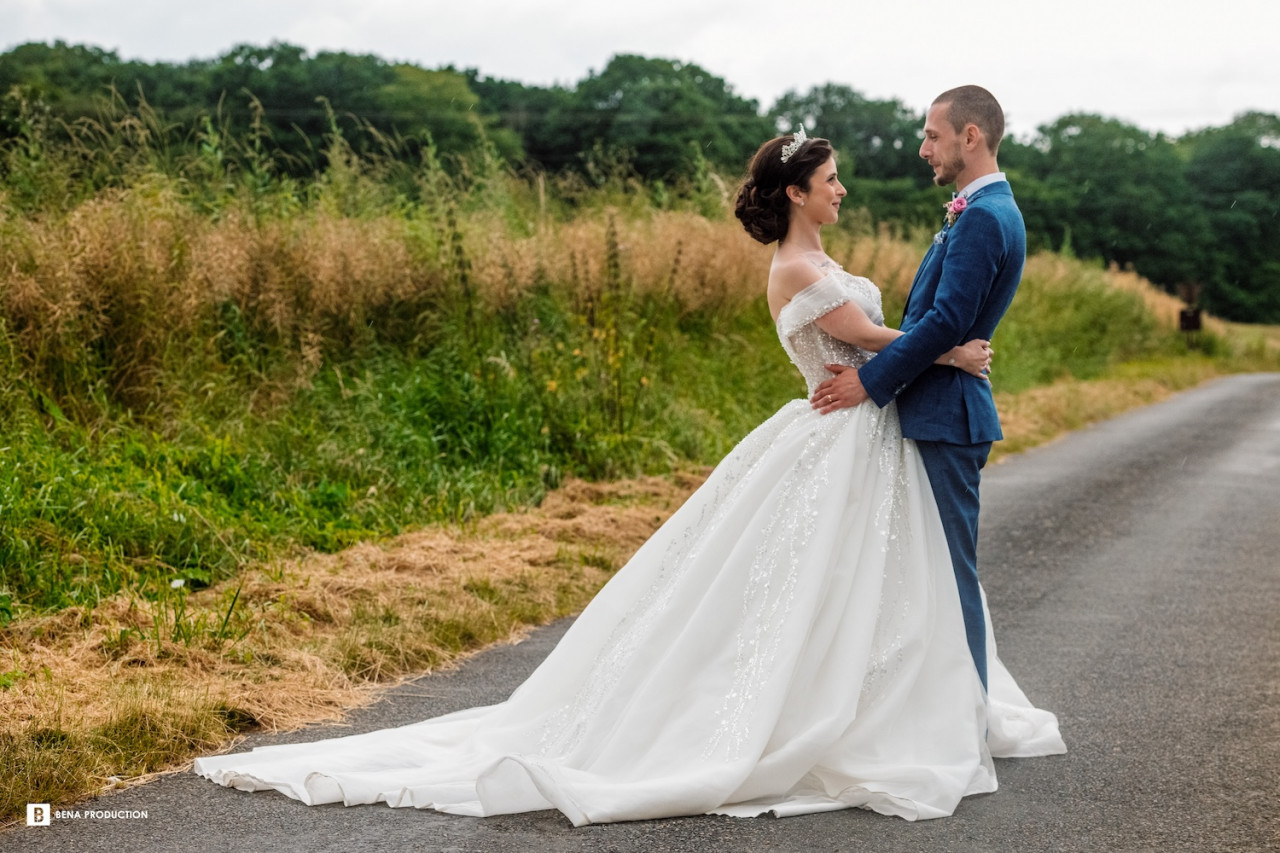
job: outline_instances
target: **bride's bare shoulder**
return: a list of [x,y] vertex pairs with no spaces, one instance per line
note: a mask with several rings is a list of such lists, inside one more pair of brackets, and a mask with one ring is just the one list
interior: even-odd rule
[[778,254],[771,265],[768,283],[768,299],[771,312],[776,319],[781,308],[801,291],[828,275],[830,271],[816,264],[810,259],[801,254],[787,255]]
[[827,274],[829,270],[824,270],[804,257],[798,256],[774,257],[773,264],[769,270],[769,301],[776,295],[786,301]]

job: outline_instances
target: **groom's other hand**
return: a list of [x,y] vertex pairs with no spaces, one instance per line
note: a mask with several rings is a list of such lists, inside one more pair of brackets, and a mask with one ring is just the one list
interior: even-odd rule
[[856,369],[846,365],[828,364],[825,368],[834,375],[820,384],[816,389],[810,400],[812,406],[823,415],[840,409],[856,406],[870,398],[862,385]]

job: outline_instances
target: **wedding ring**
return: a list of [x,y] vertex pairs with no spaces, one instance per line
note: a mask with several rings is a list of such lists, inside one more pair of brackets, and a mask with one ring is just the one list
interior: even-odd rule
[[827,395],[825,399],[826,403],[830,403],[832,399],[831,395]]

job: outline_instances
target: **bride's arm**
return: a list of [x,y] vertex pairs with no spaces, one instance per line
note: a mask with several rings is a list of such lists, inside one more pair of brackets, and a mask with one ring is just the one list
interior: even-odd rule
[[[869,317],[855,302],[847,302],[814,321],[823,331],[838,339],[870,351],[877,352],[905,333],[874,323]],[[974,339],[959,347],[955,347],[939,356],[934,363],[956,367],[982,379],[988,376],[990,355],[989,342],[981,339]]]

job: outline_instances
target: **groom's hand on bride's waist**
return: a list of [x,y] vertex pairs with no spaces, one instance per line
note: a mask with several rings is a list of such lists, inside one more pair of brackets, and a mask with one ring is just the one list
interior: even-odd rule
[[846,365],[830,364],[825,367],[834,375],[822,382],[815,390],[810,399],[811,405],[822,414],[855,406],[867,400],[869,396],[863,387],[856,369]]

